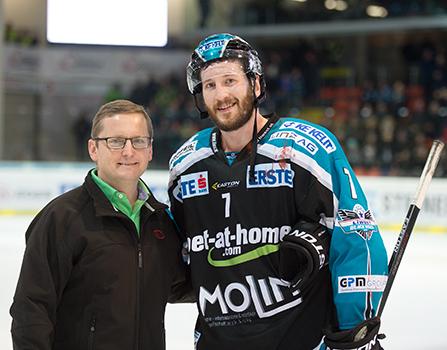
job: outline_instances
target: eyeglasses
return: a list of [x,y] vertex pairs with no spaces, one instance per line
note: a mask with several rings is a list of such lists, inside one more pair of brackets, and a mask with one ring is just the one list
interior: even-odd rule
[[126,140],[130,140],[132,145],[134,149],[145,149],[150,146],[152,142],[152,137],[139,136],[137,137],[128,138],[120,137],[108,137],[102,138],[98,137],[96,138],[91,138],[96,141],[106,141],[106,144],[109,149],[116,150],[123,149],[128,141]]

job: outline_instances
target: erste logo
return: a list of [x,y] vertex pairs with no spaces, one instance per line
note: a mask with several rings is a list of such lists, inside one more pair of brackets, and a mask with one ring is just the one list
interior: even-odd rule
[[251,179],[249,175],[250,167],[247,168],[246,184],[247,188],[259,188],[276,187],[280,187],[284,186],[293,188],[294,171],[291,168],[290,164],[278,163],[268,163],[266,164],[259,164],[255,165],[254,178],[255,179]]

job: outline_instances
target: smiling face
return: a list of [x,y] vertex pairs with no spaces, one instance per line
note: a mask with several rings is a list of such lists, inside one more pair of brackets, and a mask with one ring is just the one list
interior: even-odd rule
[[[214,63],[202,70],[201,75],[203,99],[209,115],[220,130],[227,131],[232,131],[237,130],[248,122],[253,115],[254,107],[253,91],[250,82],[245,73],[241,65],[236,59],[232,61],[221,61]],[[257,80],[255,87],[256,87],[256,93],[259,93],[259,84]]]
[[[134,149],[130,140],[127,140],[123,149],[113,150],[107,147],[106,141],[102,140],[97,141],[90,139],[88,143],[88,148],[91,159],[96,163],[99,177],[116,189],[122,191],[130,186],[136,186],[139,178],[143,174],[152,158],[152,145],[145,149]],[[125,113],[114,115],[101,120],[101,128],[97,137],[101,138],[106,137],[118,137],[131,138],[141,136],[149,136],[147,122],[142,113]]]

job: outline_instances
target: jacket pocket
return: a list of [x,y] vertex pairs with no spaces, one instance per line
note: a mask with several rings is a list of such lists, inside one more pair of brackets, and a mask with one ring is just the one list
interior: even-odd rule
[[96,317],[94,316],[92,316],[89,323],[88,335],[87,342],[87,350],[93,350],[94,348],[94,341],[96,329]]

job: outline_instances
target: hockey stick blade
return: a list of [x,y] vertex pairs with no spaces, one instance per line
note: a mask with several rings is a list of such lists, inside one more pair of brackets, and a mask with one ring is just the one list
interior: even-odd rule
[[444,146],[443,142],[439,140],[434,140],[421,175],[415,197],[410,205],[401,230],[393,251],[388,267],[388,278],[382,297],[377,314],[377,316],[381,316],[399,267],[409,239],[414,227],[418,215],[420,211],[430,183],[434,174]]

